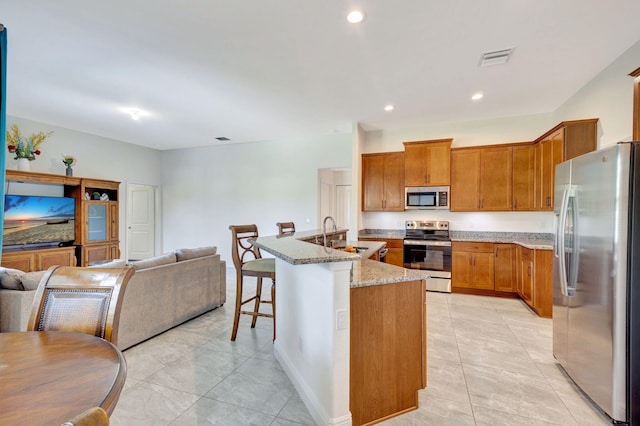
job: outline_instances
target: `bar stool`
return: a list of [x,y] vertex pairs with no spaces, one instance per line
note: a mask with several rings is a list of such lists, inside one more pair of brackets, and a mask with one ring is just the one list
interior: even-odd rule
[[[273,318],[273,340],[275,340],[276,334],[275,275],[275,259],[271,258],[267,259],[262,258],[259,248],[248,242],[249,239],[256,239],[258,235],[257,225],[232,225],[228,227],[232,232],[232,257],[236,273],[236,300],[231,341],[235,341],[237,333],[240,315],[244,314],[253,316],[251,328],[254,328],[258,316]],[[256,295],[242,301],[243,293],[243,279],[244,276],[257,277]],[[271,293],[271,300],[262,300],[262,278],[270,278],[272,282]],[[260,313],[259,308],[261,303],[272,304],[272,314]],[[241,310],[242,306],[254,300],[254,311]]]
[[278,228],[279,231],[278,236],[280,236],[289,235],[295,233],[295,224],[292,222],[279,222],[275,224],[279,227]]

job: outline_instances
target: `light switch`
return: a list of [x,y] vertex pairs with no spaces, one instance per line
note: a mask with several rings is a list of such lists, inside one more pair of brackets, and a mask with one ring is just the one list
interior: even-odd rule
[[336,313],[336,330],[346,329],[347,327],[347,311],[345,310],[337,310]]

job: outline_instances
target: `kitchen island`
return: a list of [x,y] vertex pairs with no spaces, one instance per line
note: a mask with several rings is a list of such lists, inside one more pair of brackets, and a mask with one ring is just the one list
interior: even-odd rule
[[[275,355],[297,390],[317,424],[346,425],[360,425],[379,421],[418,408],[418,390],[426,387],[426,335],[425,272],[410,270],[366,259],[371,252],[351,253],[305,242],[313,232],[304,232],[285,237],[259,237],[253,244],[276,257],[276,275],[277,337],[273,347]],[[365,246],[356,241],[349,245]]]

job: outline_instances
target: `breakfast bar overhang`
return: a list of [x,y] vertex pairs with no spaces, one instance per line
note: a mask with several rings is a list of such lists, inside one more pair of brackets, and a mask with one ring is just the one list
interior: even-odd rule
[[410,270],[367,259],[368,253],[355,254],[301,241],[314,233],[310,231],[286,236],[259,237],[252,243],[276,257],[277,290],[276,295],[276,319],[277,337],[274,343],[275,356],[294,385],[315,421],[322,425],[357,425],[375,423],[418,407],[418,390],[426,387],[426,333],[425,272]]

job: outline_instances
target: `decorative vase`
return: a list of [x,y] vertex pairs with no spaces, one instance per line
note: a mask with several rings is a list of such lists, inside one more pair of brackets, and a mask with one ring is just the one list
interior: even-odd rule
[[18,158],[17,161],[17,170],[22,171],[29,171],[30,169],[30,161],[26,158]]
[[66,169],[66,176],[73,176],[73,168],[72,170],[71,166],[67,166]]

